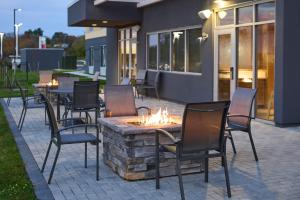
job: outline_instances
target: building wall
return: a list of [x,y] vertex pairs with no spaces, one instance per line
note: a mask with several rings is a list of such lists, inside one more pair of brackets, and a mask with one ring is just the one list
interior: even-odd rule
[[284,126],[296,124],[300,124],[300,66],[299,57],[300,37],[299,39],[300,31],[300,11],[299,13],[300,4],[300,0],[276,0],[276,49],[275,82],[275,122],[280,126]]

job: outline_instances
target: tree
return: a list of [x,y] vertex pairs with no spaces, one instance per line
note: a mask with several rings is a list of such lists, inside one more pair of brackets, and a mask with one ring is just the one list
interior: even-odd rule
[[71,46],[67,51],[68,54],[73,56],[77,56],[79,58],[84,58],[85,56],[85,40],[84,36],[79,36],[81,37],[77,37],[74,42],[73,42]]

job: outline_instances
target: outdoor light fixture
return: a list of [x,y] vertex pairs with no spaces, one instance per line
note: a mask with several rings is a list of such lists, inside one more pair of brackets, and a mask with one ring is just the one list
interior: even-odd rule
[[4,33],[2,32],[0,32],[0,44],[1,42],[0,53],[1,54],[0,58],[3,59],[3,39]]
[[103,24],[107,24],[109,22],[107,20],[103,20],[102,22]]
[[207,33],[203,32],[201,37],[198,38],[200,42],[200,43],[205,42],[208,38],[209,37]]
[[92,24],[93,27],[96,27],[98,25],[96,24]]
[[227,15],[227,12],[225,11],[222,11],[218,12],[218,15],[220,19],[224,19]]
[[209,18],[210,18],[210,17],[212,13],[212,11],[208,9],[207,10],[203,10],[199,12],[198,11],[198,15],[201,19],[206,20]]
[[223,7],[227,4],[226,0],[216,0],[213,2],[219,6],[219,7]]

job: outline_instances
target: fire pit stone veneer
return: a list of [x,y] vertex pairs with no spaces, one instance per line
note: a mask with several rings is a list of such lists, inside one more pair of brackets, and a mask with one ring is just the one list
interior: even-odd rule
[[[169,125],[154,126],[134,125],[136,122],[140,121],[140,117],[117,117],[113,118],[103,118],[99,120],[102,126],[103,142],[103,157],[104,163],[108,165],[115,172],[121,177],[126,180],[139,180],[155,178],[155,131],[157,128],[161,128],[170,132],[176,137],[180,136],[181,128],[180,124],[173,123]],[[161,177],[176,175],[175,165],[176,163],[175,156],[170,153],[165,153],[161,155],[160,172]],[[203,167],[202,163],[189,161],[182,162],[182,173],[194,173],[202,171]],[[171,141],[165,136],[160,136],[160,142],[164,144],[171,144]]]

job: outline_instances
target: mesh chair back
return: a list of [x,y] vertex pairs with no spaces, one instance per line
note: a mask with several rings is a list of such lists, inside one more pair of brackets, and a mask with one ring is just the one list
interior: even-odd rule
[[123,79],[120,85],[130,85],[131,81],[130,78],[123,78]]
[[194,153],[203,151],[214,150],[223,151],[224,129],[225,131],[226,117],[227,113],[230,102],[226,101],[224,102],[196,103],[188,104],[186,106],[183,119],[182,132],[182,143],[181,154],[187,154]]
[[74,83],[73,100],[73,107],[75,110],[78,109],[89,109],[98,108],[99,106],[99,82],[97,81],[78,81]]
[[24,107],[26,104],[26,98],[27,98],[24,90],[21,86],[19,82],[18,81],[14,81],[16,82],[16,85],[19,89],[20,93],[23,103]]
[[[234,93],[229,110],[229,114],[232,115],[243,115],[249,117],[251,116],[251,113],[253,104],[257,91],[256,89],[241,88],[237,88],[237,89]],[[250,118],[240,117],[228,117],[228,122],[229,126],[231,124],[240,126],[244,127],[248,127],[250,122]]]
[[40,84],[44,84],[48,83],[52,81],[52,77],[53,73],[52,71],[40,71],[39,74],[39,82]]
[[79,78],[77,77],[60,77],[56,78],[58,79],[58,85],[59,83],[58,89],[60,89],[73,90],[74,88],[74,82],[79,81]]
[[138,70],[137,76],[136,79],[136,84],[139,85],[144,84],[145,83],[146,75],[147,71],[145,70],[140,70],[142,69]]
[[49,123],[51,131],[51,138],[57,138],[59,137],[58,132],[59,128],[58,130],[58,126],[57,124],[54,110],[49,100],[44,94],[39,94],[41,95],[41,99],[45,104],[47,114],[49,121]]
[[133,87],[129,85],[117,85],[115,86],[105,86],[104,93],[104,99],[106,107],[106,117],[111,117],[130,116],[137,116],[138,114],[136,108]]

